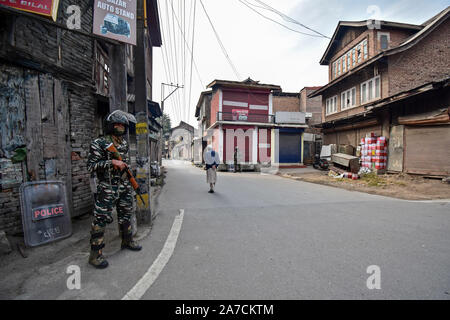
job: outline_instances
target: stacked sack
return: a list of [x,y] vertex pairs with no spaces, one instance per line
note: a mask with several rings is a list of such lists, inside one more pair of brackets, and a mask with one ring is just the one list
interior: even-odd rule
[[382,136],[378,137],[373,133],[369,133],[371,134],[361,139],[361,166],[364,167],[374,169],[385,169],[387,161],[387,146],[386,137]]

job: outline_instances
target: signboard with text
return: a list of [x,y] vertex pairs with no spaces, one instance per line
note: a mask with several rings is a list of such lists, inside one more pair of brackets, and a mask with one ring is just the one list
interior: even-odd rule
[[93,33],[101,36],[134,45],[136,45],[136,0],[94,0],[94,10]]
[[234,122],[235,121],[247,121],[248,117],[248,110],[238,109],[232,109],[232,114]]
[[42,15],[48,17],[52,17],[53,20],[56,21],[59,2],[59,0],[4,0],[0,0],[0,4],[20,10],[34,13]]

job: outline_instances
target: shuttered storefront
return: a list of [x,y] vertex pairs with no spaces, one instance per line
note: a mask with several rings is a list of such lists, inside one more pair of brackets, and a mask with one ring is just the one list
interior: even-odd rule
[[302,150],[301,139],[303,130],[295,129],[280,129],[279,138],[279,163],[302,163]]
[[353,145],[355,148],[360,144],[361,138],[366,137],[366,134],[374,133],[377,135],[381,135],[382,130],[380,124],[375,126],[370,126],[356,129],[346,130],[328,133],[325,134],[324,139],[324,145],[331,144],[335,144],[340,145],[338,144]]
[[438,126],[405,126],[404,163],[404,168],[405,172],[410,173],[433,175],[450,175],[450,125],[440,125]]

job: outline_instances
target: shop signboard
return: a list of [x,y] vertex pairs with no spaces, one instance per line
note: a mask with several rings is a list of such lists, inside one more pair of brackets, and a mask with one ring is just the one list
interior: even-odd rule
[[59,0],[25,0],[27,1],[19,0],[0,0],[0,4],[20,10],[33,13],[42,15],[47,17],[51,17],[56,22],[57,14],[58,10]]
[[136,45],[136,0],[94,0],[94,10],[93,33],[105,37],[129,44]]

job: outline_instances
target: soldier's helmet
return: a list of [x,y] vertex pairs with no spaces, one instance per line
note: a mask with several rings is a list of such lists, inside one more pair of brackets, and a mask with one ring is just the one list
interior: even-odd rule
[[106,121],[106,130],[109,134],[113,132],[114,124],[124,124],[126,131],[130,125],[130,121],[132,123],[136,123],[137,122],[135,117],[131,114],[127,112],[120,110],[115,110],[108,115],[105,121]]

